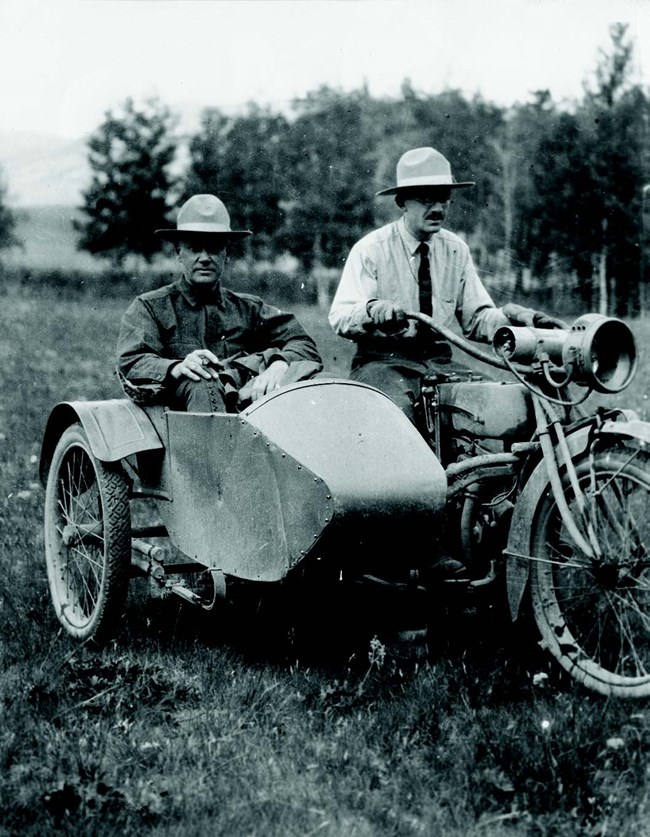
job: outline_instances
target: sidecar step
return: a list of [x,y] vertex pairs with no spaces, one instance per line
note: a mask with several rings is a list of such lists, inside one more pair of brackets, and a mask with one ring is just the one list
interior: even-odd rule
[[167,528],[161,523],[148,526],[136,527],[132,527],[131,534],[133,538],[143,539],[141,538],[158,537],[163,538],[168,536]]
[[184,563],[168,563],[164,565],[164,571],[166,575],[174,574],[195,573],[207,573],[210,569],[204,564],[196,562],[186,562]]

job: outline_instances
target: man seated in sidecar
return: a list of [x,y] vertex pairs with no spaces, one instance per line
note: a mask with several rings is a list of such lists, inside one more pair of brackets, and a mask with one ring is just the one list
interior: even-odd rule
[[229,213],[221,200],[214,195],[194,195],[179,209],[176,229],[156,230],[157,234],[174,244],[183,275],[174,283],[138,296],[124,313],[117,348],[117,368],[120,381],[127,395],[138,404],[165,404],[175,409],[196,412],[233,412],[280,386],[312,377],[322,369],[322,362],[315,344],[294,316],[266,303],[257,296],[236,293],[220,285],[228,262],[227,248],[229,243],[252,234],[249,230],[231,230]]

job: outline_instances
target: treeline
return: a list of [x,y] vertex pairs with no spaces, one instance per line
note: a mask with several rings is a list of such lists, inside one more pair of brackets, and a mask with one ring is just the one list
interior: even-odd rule
[[93,182],[84,197],[84,219],[78,226],[81,247],[121,264],[129,253],[150,261],[161,246],[151,230],[173,223],[174,209],[189,195],[200,192],[218,193],[229,207],[234,227],[252,229],[256,235],[246,239],[241,255],[252,262],[271,262],[284,253],[296,257],[306,272],[340,269],[353,242],[397,213],[391,198],[374,198],[375,191],[395,183],[395,162],[406,149],[429,144],[446,154],[457,179],[476,181],[476,188],[456,192],[448,224],[468,240],[488,286],[510,287],[512,295],[532,288],[578,296],[584,306],[624,316],[644,309],[643,186],[650,181],[649,92],[634,81],[633,45],[624,24],[614,24],[580,101],[568,108],[555,102],[547,89],[533,92],[529,102],[506,108],[450,90],[432,96],[404,81],[399,98],[374,98],[365,87],[350,93],[323,87],[294,102],[288,115],[252,103],[236,117],[208,107],[203,113],[199,131],[184,143],[188,162],[181,177],[172,174],[180,140],[175,136],[175,116],[156,99],[139,108],[130,99],[120,115],[109,114],[88,143]]

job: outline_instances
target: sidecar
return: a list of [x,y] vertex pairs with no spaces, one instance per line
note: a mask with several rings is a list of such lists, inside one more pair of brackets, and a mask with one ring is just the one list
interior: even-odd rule
[[127,400],[80,401],[57,404],[49,417],[41,451],[41,478],[45,487],[45,550],[50,591],[56,614],[68,634],[80,640],[104,641],[111,636],[122,613],[130,577],[146,574],[159,589],[206,608],[225,596],[231,583],[277,583],[323,568],[337,577],[371,577],[401,585],[418,566],[432,563],[448,486],[443,466],[422,436],[388,397],[372,387],[347,380],[325,379],[294,384],[264,397],[240,413],[180,413],[159,406],[142,408]]

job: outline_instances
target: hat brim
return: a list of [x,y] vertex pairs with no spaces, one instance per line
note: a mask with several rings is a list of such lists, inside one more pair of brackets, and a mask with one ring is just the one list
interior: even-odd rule
[[155,230],[155,234],[164,239],[172,242],[176,242],[185,239],[203,238],[207,237],[225,240],[238,240],[253,235],[252,231],[208,231],[165,229]]
[[442,188],[456,189],[476,186],[475,182],[455,182],[453,183],[422,183],[398,186],[392,187],[376,192],[374,196],[395,195],[401,192],[410,191],[417,189],[444,189]]

